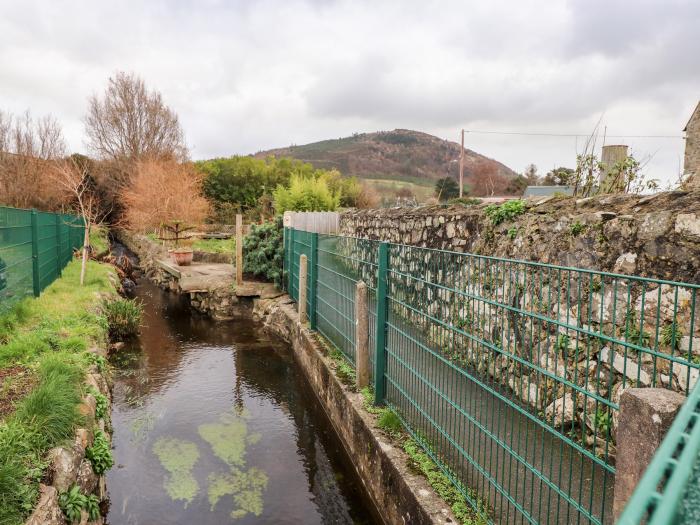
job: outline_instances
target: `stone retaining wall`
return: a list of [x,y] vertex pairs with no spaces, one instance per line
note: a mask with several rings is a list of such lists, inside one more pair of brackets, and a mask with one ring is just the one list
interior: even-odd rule
[[[49,451],[47,458],[49,466],[40,485],[40,496],[37,505],[24,525],[67,525],[58,501],[59,494],[68,491],[72,486],[77,484],[84,495],[96,494],[102,504],[107,498],[105,475],[99,476],[93,471],[92,465],[86,457],[85,450],[92,445],[94,437],[92,429],[96,425],[111,442],[111,429],[109,420],[102,419],[96,420],[96,398],[89,392],[83,399],[79,409],[88,423],[87,428],[77,429],[72,443],[54,448]],[[85,385],[106,396],[108,401],[107,414],[111,411],[111,398],[110,385],[94,364],[86,374]],[[88,521],[87,513],[83,510],[80,525],[100,525],[104,522],[102,516],[94,521]],[[94,348],[90,351],[106,359],[107,351],[102,348]]]

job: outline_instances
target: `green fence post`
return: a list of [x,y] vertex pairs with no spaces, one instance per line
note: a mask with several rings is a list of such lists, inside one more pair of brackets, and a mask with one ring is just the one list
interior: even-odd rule
[[375,405],[380,405],[384,403],[385,393],[385,377],[387,356],[386,353],[386,329],[387,307],[387,288],[389,256],[387,243],[382,243],[379,245],[378,258],[378,276],[376,296],[376,336],[375,359],[374,384],[375,397],[374,400]]
[[39,297],[41,289],[40,286],[39,263],[38,250],[38,219],[36,209],[31,209],[31,223],[32,245],[32,254],[33,276],[33,292],[35,297]]
[[309,307],[310,305],[309,311],[310,327],[312,330],[316,330],[317,318],[316,312],[317,308],[317,292],[318,270],[318,233],[312,233],[311,239],[310,270],[309,274],[310,278],[309,283]]
[[57,214],[55,214],[55,225],[56,247],[56,260],[57,276],[60,277],[62,273],[61,241],[61,237],[60,216]]
[[293,266],[294,248],[294,229],[295,228],[291,227],[288,229],[289,233],[289,249],[287,261],[288,265],[288,284],[287,282],[289,296],[292,296],[293,294],[294,264]]

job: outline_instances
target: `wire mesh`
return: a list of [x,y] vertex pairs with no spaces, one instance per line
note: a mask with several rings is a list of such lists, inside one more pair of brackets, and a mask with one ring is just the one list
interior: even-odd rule
[[[361,277],[374,293],[370,308],[374,325],[381,304],[386,306],[386,323],[372,332],[372,349],[387,360],[383,382],[375,383],[384,394],[382,400],[396,412],[410,432],[475,508],[490,508],[490,520],[501,523],[610,523],[616,452],[615,435],[621,390],[630,386],[667,388],[688,394],[700,375],[698,339],[700,327],[696,306],[699,286],[595,271],[392,244],[388,244],[388,268],[383,275],[377,267],[379,242],[327,235],[318,238],[316,311],[319,330],[354,364],[354,283]],[[375,348],[377,330],[383,330],[386,346]],[[377,282],[386,282],[386,297],[377,296]],[[305,239],[292,256],[313,245]]]
[[58,277],[65,266],[70,260],[74,249],[82,245],[83,227],[79,218],[71,215],[57,214],[6,207],[0,207],[0,315],[22,298],[39,293]]

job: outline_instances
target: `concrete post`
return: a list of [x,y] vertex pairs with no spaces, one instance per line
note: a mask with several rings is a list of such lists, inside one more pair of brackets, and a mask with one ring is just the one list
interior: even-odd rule
[[682,394],[659,388],[631,388],[624,391],[620,399],[620,408],[616,438],[617,446],[616,474],[614,488],[613,511],[614,521],[618,520],[632,494],[686,398]]
[[299,320],[302,324],[307,322],[307,256],[303,254],[300,257],[299,280],[298,307]]
[[611,173],[615,164],[623,162],[627,158],[628,146],[624,145],[606,145],[602,147],[601,163],[604,165],[603,171],[600,175],[600,187],[602,193],[614,193],[626,190],[624,181],[620,180],[616,180],[615,176]]
[[243,253],[242,249],[243,241],[243,223],[241,214],[236,214],[236,219],[236,282],[239,286],[243,281]]
[[369,322],[367,298],[367,285],[362,281],[358,281],[356,285],[355,298],[355,318],[356,322],[355,333],[355,342],[356,346],[355,351],[356,378],[357,388],[361,389],[369,385],[370,362],[369,355]]

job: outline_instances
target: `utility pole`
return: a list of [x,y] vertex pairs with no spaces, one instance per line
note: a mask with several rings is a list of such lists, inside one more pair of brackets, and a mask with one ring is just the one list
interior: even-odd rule
[[463,179],[464,157],[464,128],[461,131],[461,144],[459,162],[459,198],[463,198]]

